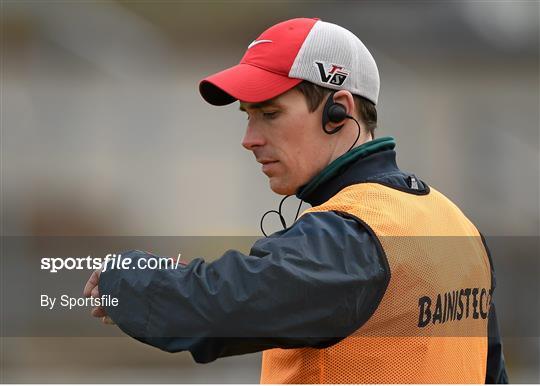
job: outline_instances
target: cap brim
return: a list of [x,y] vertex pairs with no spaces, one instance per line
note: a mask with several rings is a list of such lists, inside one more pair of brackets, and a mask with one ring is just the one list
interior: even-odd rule
[[287,91],[302,82],[302,79],[291,78],[268,71],[248,64],[239,64],[235,66],[210,76],[202,80],[199,85],[199,90],[203,98],[210,104],[220,106],[230,104],[237,100],[250,103],[257,103],[271,99]]

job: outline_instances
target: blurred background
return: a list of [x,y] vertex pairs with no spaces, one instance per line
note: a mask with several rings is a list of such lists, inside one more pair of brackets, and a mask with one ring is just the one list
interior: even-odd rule
[[[540,341],[537,330],[520,333],[515,323],[538,324],[538,262],[540,166],[539,151],[539,2],[535,1],[163,1],[1,1],[1,234],[4,239],[15,236],[259,236],[259,216],[278,205],[280,197],[273,194],[252,155],[239,146],[246,123],[236,104],[219,108],[205,104],[198,92],[199,79],[237,63],[252,40],[273,23],[295,17],[318,17],[351,30],[365,43],[378,63],[381,79],[377,136],[393,135],[397,141],[398,164],[444,193],[460,207],[485,235],[492,239],[498,286],[496,299],[510,379],[514,383],[540,383]],[[2,337],[1,382],[78,383],[258,383],[261,353],[219,360],[209,365],[196,365],[188,353],[166,354],[118,334],[114,337]],[[530,245],[525,253],[508,248],[512,243]],[[268,228],[279,230],[278,221],[268,220]],[[3,296],[17,290],[2,286]],[[295,203],[289,203],[290,217],[294,215]],[[10,317],[1,309],[4,322]],[[95,324],[87,317],[81,323]]]

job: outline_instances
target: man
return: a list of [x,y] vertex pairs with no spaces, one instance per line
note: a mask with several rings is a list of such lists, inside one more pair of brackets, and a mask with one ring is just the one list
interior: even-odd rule
[[[495,282],[490,257],[481,234],[453,203],[414,175],[400,170],[396,164],[393,137],[373,138],[377,119],[375,107],[379,91],[379,73],[374,59],[360,40],[347,29],[315,19],[299,18],[274,25],[252,42],[238,65],[204,79],[199,86],[203,98],[213,105],[225,105],[238,100],[249,121],[242,145],[254,154],[275,193],[296,196],[313,206],[288,228],[279,210],[285,229],[255,243],[248,256],[232,249],[210,264],[199,258],[177,270],[110,270],[94,273],[85,287],[86,296],[110,295],[118,298],[120,306],[94,309],[93,316],[111,318],[127,335],[170,352],[189,350],[197,362],[204,363],[226,356],[263,351],[261,383],[456,383],[508,382],[492,297]],[[135,261],[152,257],[145,252],[133,251],[123,255]]]

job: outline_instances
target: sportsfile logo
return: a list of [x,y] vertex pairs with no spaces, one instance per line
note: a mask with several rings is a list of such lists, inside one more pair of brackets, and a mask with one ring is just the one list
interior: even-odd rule
[[325,69],[325,65],[323,62],[315,61],[315,65],[317,66],[321,80],[324,83],[333,84],[331,85],[341,86],[345,81],[349,74],[348,72],[344,70],[344,67],[336,64],[330,64],[330,67],[328,71]]

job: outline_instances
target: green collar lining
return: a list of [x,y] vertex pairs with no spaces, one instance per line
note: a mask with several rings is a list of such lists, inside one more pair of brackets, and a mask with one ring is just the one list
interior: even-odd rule
[[389,150],[394,149],[396,143],[394,138],[390,136],[386,136],[365,143],[344,154],[333,161],[327,166],[317,175],[310,180],[307,184],[299,188],[296,196],[301,199],[309,195],[321,185],[333,177],[339,174],[346,167],[353,162],[360,158],[363,158],[383,150]]

